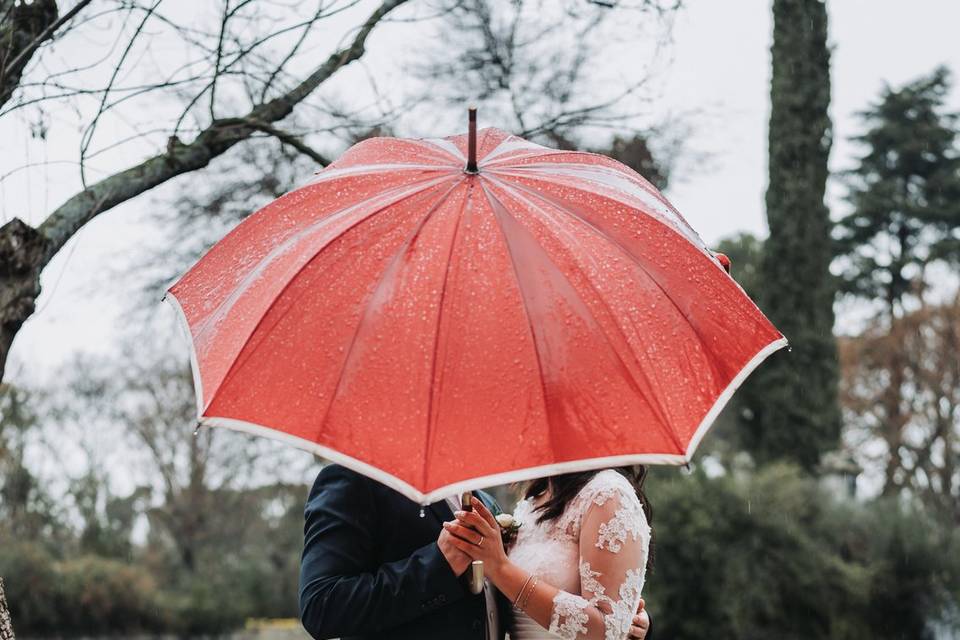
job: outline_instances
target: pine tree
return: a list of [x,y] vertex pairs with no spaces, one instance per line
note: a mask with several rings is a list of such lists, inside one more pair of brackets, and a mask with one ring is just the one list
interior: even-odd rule
[[827,41],[827,11],[823,0],[773,0],[774,33],[772,51],[771,113],[769,127],[769,184],[765,199],[770,238],[765,241],[759,275],[759,305],[790,342],[792,351],[779,351],[759,370],[745,392],[741,443],[761,462],[776,459],[791,459],[810,471],[816,467],[823,452],[837,447],[841,419],[837,399],[837,357],[833,333],[835,284],[829,271],[832,254],[829,213],[824,201],[828,157],[831,146],[829,52]]
[[883,302],[887,323],[902,313],[905,298],[922,295],[929,286],[928,267],[936,262],[960,265],[960,154],[957,147],[958,114],[944,112],[944,101],[950,89],[950,75],[942,66],[932,73],[897,90],[888,87],[882,92],[879,102],[860,114],[867,131],[854,139],[867,149],[849,174],[851,212],[838,222],[835,230],[838,264],[842,270],[842,291],[856,296]]

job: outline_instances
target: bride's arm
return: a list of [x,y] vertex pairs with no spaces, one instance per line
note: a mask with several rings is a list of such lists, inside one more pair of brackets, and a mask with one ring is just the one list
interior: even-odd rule
[[459,537],[459,547],[474,558],[484,560],[487,575],[500,591],[514,603],[524,590],[520,601],[526,614],[542,626],[563,638],[571,640],[622,640],[627,638],[633,616],[639,602],[647,550],[646,520],[634,497],[614,493],[599,504],[591,503],[582,517],[580,532],[580,558],[581,596],[565,592],[542,580],[537,580],[511,562],[502,551],[498,530],[490,526],[489,520],[479,523],[487,515],[481,507],[475,507],[478,514],[458,514],[458,519],[474,527],[485,536],[483,545],[478,548],[479,535],[456,525],[445,526],[449,531]]

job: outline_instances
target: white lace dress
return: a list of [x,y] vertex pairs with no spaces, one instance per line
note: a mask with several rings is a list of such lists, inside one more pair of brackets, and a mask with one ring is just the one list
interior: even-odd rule
[[508,556],[514,563],[561,590],[554,599],[550,630],[546,630],[522,611],[514,609],[510,629],[510,640],[529,640],[559,638],[570,640],[622,640],[627,638],[632,619],[639,603],[645,579],[645,567],[649,549],[650,529],[640,502],[628,480],[614,470],[605,470],[596,474],[571,502],[559,518],[538,525],[531,500],[520,501],[513,515],[522,525]]

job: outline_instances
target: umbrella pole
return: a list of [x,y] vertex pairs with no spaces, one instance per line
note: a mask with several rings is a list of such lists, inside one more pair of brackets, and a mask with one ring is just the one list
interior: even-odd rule
[[472,106],[468,108],[468,144],[467,163],[465,169],[465,173],[478,173],[478,169],[476,155],[476,120],[477,108]]
[[[466,574],[469,591],[475,595],[482,593],[484,582],[484,572],[483,561],[477,560],[471,563]],[[461,496],[461,509],[465,511],[472,511],[472,494],[469,492],[464,492]]]

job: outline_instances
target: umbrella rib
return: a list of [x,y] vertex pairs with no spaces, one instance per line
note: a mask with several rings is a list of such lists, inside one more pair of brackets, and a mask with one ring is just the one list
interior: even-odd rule
[[[244,292],[246,286],[251,282],[278,257],[305,237],[330,223],[333,218],[344,215],[360,207],[360,204],[354,204],[326,215],[315,221],[304,229],[293,233],[260,259],[256,264],[218,305],[215,309],[200,322],[197,328],[197,338],[203,336],[212,324],[215,317],[219,318],[226,314]],[[379,195],[392,197],[411,188],[409,193],[376,208],[362,219],[352,224],[339,233],[331,242],[354,226],[386,207],[416,195],[429,186],[439,184],[446,178],[429,178],[410,181]],[[311,261],[307,260],[304,266]]]
[[494,154],[499,146],[486,155],[494,155],[494,159],[489,160],[486,166],[493,168],[504,163],[514,162],[518,160],[527,160],[533,158],[549,157],[555,155],[562,155],[574,153],[579,154],[585,154],[588,152],[558,150],[547,147],[542,147],[535,149],[527,147],[529,153],[514,155],[507,157],[498,157],[503,154]]
[[[238,369],[252,356],[256,349],[241,360],[240,356],[263,323],[270,310],[289,288],[291,284],[313,261],[319,253],[346,233],[369,219],[381,211],[407,199],[415,197],[424,191],[419,189],[396,199],[391,199],[384,205],[376,208],[367,215],[344,228],[315,252],[312,256],[303,263],[273,297],[237,351],[235,358],[217,386],[211,392],[211,402],[218,391],[232,374]],[[424,188],[436,186],[443,180],[431,179],[420,185]],[[418,183],[411,183],[395,189],[396,192],[401,192],[405,189],[416,185]],[[209,318],[197,334],[198,339],[205,331]],[[235,291],[221,305],[221,307],[231,298],[240,294]],[[313,224],[315,230],[328,218]],[[340,213],[357,206],[353,206],[335,213]],[[234,301],[227,309],[232,308]],[[428,185],[429,181],[435,183]],[[204,408],[209,406],[209,402]]]
[[[439,298],[430,377],[427,418],[427,427],[425,440],[424,459],[423,486],[427,486],[427,471],[429,467],[430,456],[433,446],[433,427],[435,422],[433,410],[434,400],[434,382],[436,378],[438,350],[440,341],[441,323],[448,280],[453,262],[452,257],[460,231],[463,215],[457,217],[456,225],[448,254]],[[475,181],[471,181],[464,199],[469,202],[470,194],[474,188]]]
[[[655,401],[648,396],[637,382],[633,374],[605,331],[593,311],[585,304],[586,309],[597,328],[599,333],[607,344],[611,352],[627,375],[625,376],[636,392],[645,399],[657,416],[660,429],[677,447],[680,452],[684,452],[684,447],[675,432],[669,428],[669,422],[659,400]],[[553,266],[556,272],[575,290],[573,283],[545,251],[546,257]],[[610,312],[610,316],[614,315],[602,297],[590,281],[585,275],[588,284],[601,302]],[[510,187],[499,181],[494,181],[507,191],[513,191]],[[629,342],[623,334],[621,329],[621,337],[629,348]],[[534,202],[521,198],[525,201],[535,206]],[[504,205],[500,203],[504,211],[508,211]],[[620,329],[619,325],[614,319],[614,324]],[[521,222],[517,219],[517,223],[525,227]]]
[[292,193],[297,190],[330,181],[349,177],[362,176],[366,177],[383,173],[394,175],[401,172],[434,173],[441,173],[450,172],[452,167],[442,165],[395,163],[387,163],[385,164],[371,164],[355,165],[344,167],[332,167],[323,169],[315,173],[312,178],[299,187],[290,191]]
[[445,192],[440,195],[436,203],[428,209],[418,224],[401,246],[399,250],[393,255],[373,290],[367,297],[364,304],[364,310],[355,328],[348,348],[345,353],[334,389],[324,413],[314,439],[318,440],[326,425],[332,408],[336,400],[349,362],[359,334],[367,319],[370,309],[368,302],[380,290],[388,274],[417,237],[430,218],[456,188],[462,183],[465,178],[461,177]]
[[[534,180],[572,189],[593,195],[599,195],[643,211],[649,216],[668,226],[673,231],[681,234],[685,239],[703,252],[708,251],[703,241],[682,215],[666,198],[639,176],[643,182],[638,182],[636,178],[608,167],[587,167],[582,165],[569,163],[546,163],[492,168],[499,175]],[[610,189],[623,195],[619,198],[585,189],[567,181],[560,181],[554,178],[563,171],[571,172],[565,176],[593,183],[605,189]],[[624,181],[635,187],[645,195],[641,196],[590,175],[584,175],[584,172],[603,173]],[[639,205],[632,201],[639,201]]]
[[[713,353],[689,317],[659,281],[623,244],[573,210],[569,208],[561,201],[546,197],[536,191],[520,185],[508,185],[505,181],[487,177],[508,190],[520,191],[554,206],[563,211],[608,242],[615,246],[633,263],[644,272],[665,297],[686,320],[705,353]],[[719,379],[719,373],[713,365],[712,361],[708,359],[713,374]],[[649,216],[655,220],[670,230],[670,226],[663,223],[654,216]],[[686,237],[675,231],[683,240],[688,241]]]
[[535,330],[530,312],[526,301],[517,266],[509,240],[493,204],[502,205],[484,184],[483,188],[484,194],[487,198],[493,212],[493,216],[500,230],[513,272],[519,295],[521,304],[530,332],[542,394],[545,419],[547,423],[547,432],[550,443],[549,447],[554,453],[556,458],[556,451],[553,444],[553,429],[546,385],[544,381],[544,372]]

